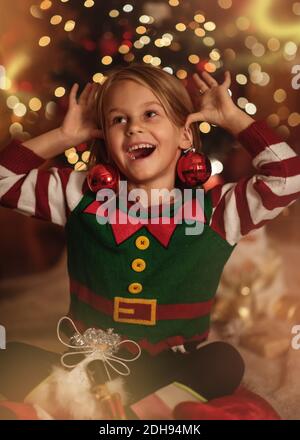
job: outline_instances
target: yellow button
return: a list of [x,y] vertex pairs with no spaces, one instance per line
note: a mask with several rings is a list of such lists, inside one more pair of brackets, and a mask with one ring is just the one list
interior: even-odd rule
[[141,272],[145,270],[146,266],[145,260],[138,258],[134,260],[133,261],[131,265],[132,269],[137,272]]
[[136,239],[135,243],[137,248],[141,250],[145,250],[149,247],[150,243],[150,240],[145,236],[140,236]]
[[135,282],[133,283],[131,283],[128,287],[128,289],[129,293],[134,294],[138,294],[142,292],[143,288],[142,284]]

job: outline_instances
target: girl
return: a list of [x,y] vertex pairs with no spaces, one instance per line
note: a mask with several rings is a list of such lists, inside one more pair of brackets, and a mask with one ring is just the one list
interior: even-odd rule
[[[179,79],[158,68],[144,65],[131,65],[111,73],[102,87],[88,84],[77,101],[78,84],[73,85],[70,94],[68,111],[61,127],[23,143],[13,140],[0,156],[1,172],[0,196],[1,205],[66,227],[71,300],[70,315],[81,330],[91,327],[112,328],[124,338],[139,342],[143,355],[131,365],[131,373],[125,382],[134,401],[171,382],[178,380],[209,399],[230,394],[239,386],[244,370],[243,360],[235,349],[226,343],[218,342],[202,345],[208,336],[210,312],[214,295],[224,266],[239,239],[253,229],[258,228],[277,216],[284,207],[294,202],[300,194],[300,161],[296,153],[261,121],[256,122],[234,104],[228,92],[231,80],[228,71],[221,86],[207,71],[193,77],[201,93],[198,108],[194,108],[190,97]],[[204,216],[197,221],[205,224],[201,235],[185,235],[185,224],[163,224],[160,220],[155,226],[140,224],[99,224],[96,214],[101,203],[87,183],[87,173],[73,171],[69,168],[42,170],[38,168],[45,160],[64,152],[66,148],[96,138],[92,151],[90,168],[100,162],[112,165],[127,183],[129,190],[140,189],[149,196],[153,189],[182,190],[175,170],[183,151],[194,145],[200,149],[198,121],[206,121],[224,128],[237,138],[250,154],[257,171],[255,176],[215,187],[204,196]],[[49,373],[51,364],[58,362],[59,356],[13,342],[1,356],[0,391],[10,399],[22,399],[33,386]],[[171,216],[175,217],[180,207],[175,201],[170,207]],[[157,217],[162,218],[164,210],[163,203]]]

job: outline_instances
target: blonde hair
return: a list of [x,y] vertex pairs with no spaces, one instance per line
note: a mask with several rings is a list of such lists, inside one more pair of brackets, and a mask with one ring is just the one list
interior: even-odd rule
[[[95,103],[95,117],[99,127],[103,131],[105,139],[106,122],[105,117],[108,93],[112,86],[118,82],[124,80],[131,80],[150,89],[159,100],[163,106],[166,113],[169,118],[176,126],[180,127],[184,126],[187,116],[191,113],[196,112],[190,96],[182,82],[174,76],[170,74],[158,67],[135,63],[123,68],[117,68],[109,72],[106,80],[99,88]],[[98,139],[93,141],[90,147],[91,153],[89,163],[89,167],[99,163],[109,162],[104,141]],[[193,144],[198,152],[201,150],[201,142],[198,124],[195,122],[190,125],[193,137]]]

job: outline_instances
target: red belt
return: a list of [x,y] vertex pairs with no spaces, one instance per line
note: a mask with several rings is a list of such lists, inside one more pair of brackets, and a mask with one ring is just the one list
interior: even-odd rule
[[157,299],[150,299],[115,297],[114,301],[98,295],[86,287],[73,280],[71,282],[71,292],[80,300],[86,303],[95,309],[109,316],[113,316],[115,321],[149,325],[155,325],[157,321],[162,320],[187,319],[195,319],[209,314],[212,306],[212,300],[199,302],[175,304],[157,304]]

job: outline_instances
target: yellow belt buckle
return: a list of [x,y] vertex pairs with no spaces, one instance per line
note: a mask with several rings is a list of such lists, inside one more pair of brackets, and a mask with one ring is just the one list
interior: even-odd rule
[[[119,322],[130,323],[144,325],[156,325],[156,317],[157,299],[144,299],[130,298],[114,297],[114,321]],[[139,316],[138,310],[136,310],[135,305],[144,305],[149,308],[149,319],[141,318]],[[133,307],[126,307],[126,305],[130,305]]]

